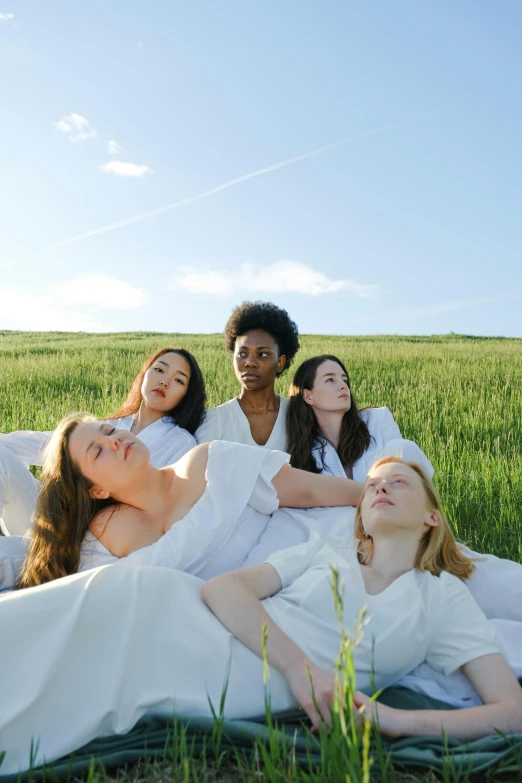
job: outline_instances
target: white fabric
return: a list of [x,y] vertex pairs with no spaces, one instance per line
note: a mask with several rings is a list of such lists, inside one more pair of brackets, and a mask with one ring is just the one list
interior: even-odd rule
[[[201,582],[197,578],[172,569],[116,565],[92,570],[0,598],[0,627],[9,629],[0,646],[0,671],[23,671],[23,677],[3,677],[0,716],[0,747],[7,752],[2,764],[2,775],[28,770],[32,748],[34,765],[49,763],[98,737],[126,733],[143,715],[211,716],[209,698],[218,712],[222,689],[228,677],[225,717],[244,718],[264,714],[265,694],[262,660],[236,640],[207,609],[199,597]],[[266,608],[314,659],[331,670],[338,652],[340,636],[333,609],[328,573],[332,556],[351,585],[344,589],[348,622],[367,603],[377,631],[376,658],[379,684],[392,681],[401,667],[411,666],[415,648],[424,650],[446,668],[474,655],[497,651],[488,628],[465,588],[455,580],[405,574],[380,597],[363,594],[348,562],[313,541],[304,554],[291,552],[272,557],[273,565],[286,574],[293,569],[290,586],[264,602]],[[272,668],[269,683],[272,710],[276,712],[297,706],[283,677]],[[356,661],[359,686],[369,681],[370,635]],[[297,562],[300,570],[312,566],[300,576],[295,571]],[[473,622],[474,640],[469,628]]]
[[[0,598],[0,626],[5,629],[0,647],[0,670],[5,674],[18,672],[20,676],[3,676],[0,715],[0,747],[6,754],[1,767],[2,776],[29,769],[32,748],[34,765],[51,762],[98,737],[127,733],[144,714],[170,718],[174,715],[211,717],[209,698],[218,713],[222,691],[228,674],[226,716],[234,719],[264,714],[263,661],[232,637],[199,598],[201,581],[191,575],[165,568],[128,567],[118,564],[77,574],[42,586],[7,594]],[[275,670],[271,671],[272,706],[275,711],[296,707],[285,679]]]
[[224,440],[267,449],[286,450],[286,413],[288,402],[286,398],[280,396],[280,405],[278,415],[268,441],[263,446],[259,446],[253,439],[249,423],[236,398],[230,400],[217,407],[206,409],[204,421],[197,430],[195,436],[198,443],[208,442],[215,440]]
[[403,574],[377,595],[367,593],[355,548],[350,546],[334,548],[313,536],[311,540],[294,548],[272,554],[267,561],[277,570],[284,587],[281,592],[264,601],[264,606],[272,618],[317,666],[334,671],[339,652],[339,625],[332,597],[331,569],[334,564],[338,570],[343,606],[343,626],[350,637],[357,638],[357,619],[365,606],[368,621],[361,641],[354,650],[357,689],[372,693],[372,677],[376,690],[392,685],[401,676],[426,659],[435,670],[449,674],[474,658],[498,652],[494,631],[462,582],[444,571],[438,578],[427,572],[422,573],[413,569]]
[[[465,583],[478,605],[495,628],[498,644],[504,657],[517,677],[522,678],[522,565],[518,563],[491,555],[480,554],[460,544],[461,552],[474,561],[475,571]],[[426,663],[409,673],[399,684],[458,707],[474,706],[481,703],[479,696],[467,678],[459,672],[449,677],[435,672]]]
[[[271,483],[273,477],[288,460],[286,453],[221,441],[214,441],[210,444],[206,474],[207,486],[202,496],[185,517],[177,522],[157,542],[122,559],[126,564],[139,565],[167,566],[207,579],[219,573],[240,567],[250,551],[258,542],[278,504],[277,494]],[[119,560],[90,534],[82,545],[80,570]]]
[[0,445],[0,526],[5,536],[11,535],[21,536],[30,527],[32,515],[35,509],[40,483],[32,474],[17,456],[7,447]]
[[[364,482],[369,471],[375,461],[380,458],[388,456],[397,456],[405,460],[418,463],[431,479],[433,475],[433,467],[424,453],[416,443],[402,438],[399,428],[387,407],[375,408],[363,409],[360,413],[362,419],[367,425],[371,438],[370,446],[354,464],[352,468],[354,481]],[[321,473],[343,477],[347,476],[335,449],[329,442],[321,439],[312,452]]]

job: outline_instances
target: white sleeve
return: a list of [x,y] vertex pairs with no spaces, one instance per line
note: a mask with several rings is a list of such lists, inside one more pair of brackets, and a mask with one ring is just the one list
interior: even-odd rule
[[206,410],[204,418],[202,423],[196,431],[194,435],[197,444],[209,442],[222,439],[222,434],[220,426],[220,417],[216,408],[211,408]]
[[16,431],[8,434],[0,434],[0,444],[6,447],[14,453],[26,466],[43,464],[43,453],[47,445],[51,438],[53,431],[42,432],[34,431]]
[[273,567],[277,572],[281,580],[283,589],[287,587],[307,570],[318,553],[323,547],[325,542],[323,538],[316,534],[312,534],[309,541],[289,548],[272,553],[265,561]]
[[288,508],[281,508],[274,513],[258,542],[249,553],[242,565],[246,567],[260,564],[266,561],[274,553],[280,550],[286,550],[308,541],[310,536],[310,528],[301,522],[302,515],[296,509]]
[[434,471],[433,467],[425,454],[415,442],[402,438],[400,430],[391,413],[387,407],[380,408],[381,414],[380,419],[382,446],[375,455],[375,460],[389,456],[395,456],[409,462],[413,462],[417,464],[422,468],[429,478],[433,477]]
[[391,440],[397,439],[401,439],[402,437],[400,430],[392,414],[386,406],[373,411],[374,415],[378,410],[379,416],[379,420],[378,420],[380,431],[382,441],[384,444]]
[[407,462],[412,462],[418,464],[424,471],[429,478],[433,478],[434,470],[432,464],[424,453],[416,443],[412,441],[400,438],[391,440],[384,444],[382,448],[376,456],[376,459],[389,456],[398,457]]
[[435,669],[448,675],[475,658],[500,652],[495,636],[494,630],[462,581],[447,572],[442,572],[439,578],[439,602],[432,631],[432,635],[425,661]]

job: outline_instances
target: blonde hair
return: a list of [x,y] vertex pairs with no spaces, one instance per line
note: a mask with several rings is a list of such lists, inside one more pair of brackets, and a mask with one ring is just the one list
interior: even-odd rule
[[115,504],[113,499],[95,500],[88,494],[92,484],[81,472],[71,458],[69,451],[69,439],[72,432],[79,423],[97,421],[90,414],[71,414],[62,420],[53,434],[45,453],[41,486],[38,498],[28,553],[24,562],[18,582],[18,588],[36,586],[78,572],[81,544],[91,521],[103,507]]
[[[436,512],[440,521],[438,526],[430,526],[421,538],[416,555],[414,566],[418,571],[427,571],[436,576],[445,570],[463,580],[469,579],[474,570],[474,566],[470,559],[466,557],[460,552],[455,539],[443,510],[439,496],[433,483],[419,465],[392,456],[383,458],[375,462],[371,470],[388,463],[398,463],[406,465],[417,473],[421,480],[424,490],[427,505],[430,511]],[[364,488],[357,507],[355,522],[355,536],[358,541],[357,549],[360,564],[370,564],[373,552],[373,541],[371,537],[366,535],[363,524],[362,515],[362,503],[365,492]]]

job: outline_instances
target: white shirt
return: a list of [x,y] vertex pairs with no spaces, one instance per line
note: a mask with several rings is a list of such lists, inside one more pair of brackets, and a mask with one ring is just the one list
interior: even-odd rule
[[248,419],[242,410],[236,397],[216,407],[207,409],[204,420],[195,433],[196,441],[200,443],[216,440],[224,440],[267,449],[286,451],[286,430],[285,421],[288,402],[286,398],[279,396],[280,402],[278,415],[268,441],[262,447],[253,440]]
[[[405,460],[418,463],[425,471],[429,478],[433,476],[434,470],[429,460],[416,443],[402,438],[400,430],[391,413],[387,407],[363,409],[360,413],[361,418],[367,425],[371,438],[370,445],[352,467],[353,479],[363,483],[372,465],[377,459],[387,456],[397,456]],[[312,452],[320,473],[343,477],[347,476],[337,452],[331,444],[323,439],[319,440]]]
[[[150,464],[155,467],[162,467],[174,463],[197,444],[195,438],[186,430],[180,427],[169,417],[163,417],[144,428],[136,437],[146,444],[151,454]],[[43,465],[44,451],[51,438],[53,431],[42,432],[32,431],[16,431],[8,434],[0,434],[0,444],[8,448],[26,465]],[[128,416],[123,418],[106,420],[116,428],[120,428],[130,431],[134,420],[134,416]]]
[[339,652],[340,632],[332,595],[331,570],[334,564],[338,569],[343,605],[343,625],[349,637],[357,638],[357,620],[362,609],[366,608],[367,623],[363,629],[362,638],[354,649],[354,660],[357,678],[356,687],[368,693],[373,692],[372,675],[376,689],[387,687],[425,660],[437,671],[449,674],[475,658],[499,652],[493,629],[465,586],[457,577],[443,571],[439,577],[412,569],[393,581],[385,590],[375,595],[367,593],[361,569],[354,546],[346,546],[335,551],[318,536],[313,536],[308,543],[272,554],[266,561],[276,569],[284,588],[276,595],[263,601],[264,607],[276,623],[305,653],[318,666],[334,672]]

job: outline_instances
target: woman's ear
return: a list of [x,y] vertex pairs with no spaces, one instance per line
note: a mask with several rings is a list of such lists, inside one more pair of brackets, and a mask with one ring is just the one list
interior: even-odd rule
[[280,374],[283,370],[286,364],[286,356],[283,354],[278,357],[276,368],[277,375],[278,374]]
[[438,527],[441,522],[441,518],[438,511],[434,510],[427,512],[425,519],[425,524],[431,527]]
[[310,390],[306,389],[303,389],[303,399],[307,404],[312,405],[313,405],[312,396]]
[[106,499],[110,496],[110,492],[107,490],[105,490],[100,487],[93,485],[89,490],[90,497],[96,500],[101,500]]

